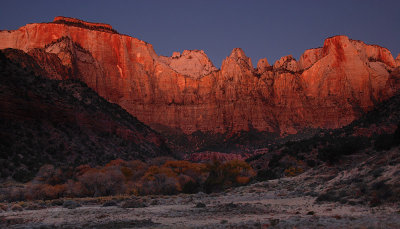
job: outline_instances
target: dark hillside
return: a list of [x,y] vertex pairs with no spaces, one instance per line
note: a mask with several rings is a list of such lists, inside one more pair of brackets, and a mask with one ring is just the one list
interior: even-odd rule
[[78,165],[87,163],[93,165],[103,164],[115,158],[121,158],[126,160],[137,159],[142,159],[170,154],[169,149],[165,146],[164,139],[158,134],[129,114],[119,106],[108,102],[83,83],[77,81],[67,80],[61,81],[48,79],[40,76],[40,68],[30,56],[19,50],[8,49],[0,51],[0,166],[1,178],[12,177],[20,181],[25,181],[32,177],[43,164],[52,164],[65,167]]

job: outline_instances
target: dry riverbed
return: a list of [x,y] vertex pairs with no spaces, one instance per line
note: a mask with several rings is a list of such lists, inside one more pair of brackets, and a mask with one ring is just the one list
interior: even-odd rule
[[371,207],[364,204],[345,204],[337,202],[316,202],[316,193],[323,191],[324,185],[314,185],[316,177],[299,176],[294,178],[288,178],[257,183],[243,187],[239,187],[220,193],[209,194],[200,193],[188,195],[182,194],[175,196],[118,197],[74,199],[40,203],[36,202],[19,204],[21,208],[15,207],[15,202],[3,206],[4,210],[0,210],[0,228],[134,228],[138,227],[147,228],[400,228],[400,214],[398,204],[387,204],[376,207]]

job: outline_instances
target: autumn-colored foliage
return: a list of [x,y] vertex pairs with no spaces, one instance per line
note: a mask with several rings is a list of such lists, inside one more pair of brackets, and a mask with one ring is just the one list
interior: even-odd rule
[[285,172],[285,176],[290,177],[296,176],[304,172],[304,170],[302,168],[298,167],[290,167],[286,169],[285,168],[284,174]]
[[199,191],[217,191],[228,187],[247,184],[255,174],[252,168],[245,161],[229,161],[224,163],[217,161],[208,164],[194,163],[187,161],[178,161],[163,157],[164,158],[154,159],[148,164],[139,160],[127,161],[119,159],[113,160],[102,167],[92,167],[86,164],[73,168],[56,168],[51,165],[46,165],[41,168],[34,179],[30,182],[26,184],[24,189],[13,192],[13,199],[18,200],[27,199],[31,200],[38,199],[53,199],[65,197],[91,197],[124,194],[144,195],[155,194],[176,194],[181,192],[188,193],[195,193]]

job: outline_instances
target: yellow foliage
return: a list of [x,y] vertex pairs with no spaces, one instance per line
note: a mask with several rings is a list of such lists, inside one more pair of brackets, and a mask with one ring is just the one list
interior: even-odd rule
[[244,185],[248,183],[249,183],[250,179],[249,177],[237,176],[236,178],[236,182],[240,185]]
[[232,176],[246,176],[251,177],[255,175],[255,173],[251,166],[247,163],[244,161],[237,160],[234,160],[226,162],[223,165],[223,169],[224,171]]
[[287,169],[285,169],[284,174],[285,172],[285,176],[290,177],[296,176],[304,172],[305,171],[301,168],[297,167],[291,167]]
[[168,161],[162,166],[164,167],[168,167],[172,169],[175,173],[179,174],[184,173],[189,170],[191,170],[197,173],[199,173],[203,172],[206,166],[204,164],[196,163],[192,163],[188,161]]
[[163,174],[167,176],[168,177],[175,177],[178,175],[170,168],[166,167],[150,166],[143,177],[146,180],[154,180],[155,178],[154,176],[158,174]]

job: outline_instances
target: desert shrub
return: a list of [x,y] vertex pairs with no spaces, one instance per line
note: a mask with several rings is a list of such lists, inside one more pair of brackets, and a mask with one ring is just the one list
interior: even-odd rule
[[182,192],[184,193],[191,194],[199,192],[201,188],[200,184],[192,180],[189,181],[183,184],[182,188]]
[[250,165],[243,161],[236,160],[228,161],[224,163],[214,160],[213,162],[208,164],[206,169],[210,172],[204,184],[204,190],[208,193],[216,191],[221,191],[226,188],[234,186],[247,184],[251,178],[255,176],[255,172]]
[[164,175],[167,177],[177,177],[177,175],[171,168],[162,166],[161,167],[153,165],[154,166],[150,166],[146,172],[143,177],[144,180],[155,180],[157,175]]
[[306,161],[307,166],[311,167],[315,167],[317,163],[316,162],[315,160],[310,160],[312,159]]
[[336,138],[331,141],[328,145],[318,150],[318,158],[323,161],[332,164],[336,163],[343,155],[349,155],[357,152],[362,149],[364,149],[369,146],[370,146],[370,142],[368,138],[364,137],[339,137],[341,138]]
[[77,181],[72,181],[74,180],[69,179],[66,184],[66,188],[65,197],[81,197],[85,196],[86,192],[84,187],[81,182]]
[[75,168],[74,176],[77,177],[81,176],[82,175],[88,171],[92,169],[90,165],[86,164],[82,165],[79,165],[79,166]]
[[[132,175],[130,176],[130,180],[135,181],[139,180],[142,176],[143,177],[148,167],[149,166],[145,163],[141,161],[137,160],[132,160],[134,161],[128,161],[125,166],[131,170],[132,171]],[[124,169],[127,171],[125,171],[126,175],[130,175],[128,170]]]
[[118,158],[118,159],[111,160],[111,161],[107,163],[104,167],[109,167],[118,166],[116,167],[126,166],[127,162],[123,160]]
[[81,182],[83,188],[86,193],[83,193],[89,196],[100,196],[121,194],[124,193],[124,176],[121,171],[118,167],[113,166],[111,167],[107,167],[100,169],[93,168],[84,173],[82,176],[78,177],[78,181]]
[[58,167],[57,169],[52,165],[46,164],[41,167],[37,173],[34,179],[34,182],[41,183],[49,184],[53,185],[58,184],[63,182],[63,177],[62,179],[63,173]]
[[230,187],[249,183],[255,175],[254,170],[245,161],[229,161],[224,163],[216,161],[207,165],[199,163],[194,163],[186,161],[174,161],[167,157],[153,159],[150,166],[143,162],[137,160],[131,161],[125,161],[120,159],[112,160],[104,166],[93,168],[89,165],[85,164],[79,166],[74,169],[70,168],[66,168],[63,170],[56,168],[52,165],[45,165],[41,167],[33,180],[19,189],[10,190],[1,196],[9,200],[22,200],[27,199],[32,200],[39,199],[44,200],[61,198],[66,197],[92,197],[125,194],[143,195],[156,194],[173,195],[181,192],[188,193],[195,193],[204,190],[208,192],[221,190]]
[[325,193],[323,193],[318,196],[316,200],[318,202],[339,202],[341,198],[340,197],[337,192],[336,192],[332,190],[329,190]]
[[204,171],[206,167],[204,164],[196,163],[192,163],[188,161],[168,161],[162,166],[170,168],[176,173],[179,174],[185,174],[190,170],[194,172],[199,174],[203,172]]
[[21,201],[25,200],[25,187],[21,187],[17,186],[19,187],[9,187],[2,190],[3,192],[2,202],[3,201],[7,201],[12,202],[17,201]]
[[285,176],[289,177],[293,177],[298,175],[304,172],[304,170],[302,168],[298,167],[290,167],[286,169],[285,168],[284,174],[285,172]]
[[162,157],[158,157],[150,159],[146,161],[149,166],[154,166],[152,165],[159,166],[160,166],[164,164],[168,161],[172,161],[175,160],[175,159],[171,157],[164,156]]
[[374,149],[378,150],[376,151],[390,150],[391,148],[394,144],[393,145],[394,138],[393,140],[393,135],[389,134],[382,134],[384,135],[379,135],[376,139],[374,143]]
[[138,190],[141,195],[154,194],[164,194],[169,195],[178,193],[181,189],[178,179],[178,174],[174,172],[172,168],[164,166],[159,166],[153,165],[149,167],[140,181],[141,185]]
[[400,124],[399,124],[396,130],[393,134],[384,134],[377,136],[374,143],[374,147],[377,151],[390,150],[391,148],[400,144]]
[[43,199],[41,200],[55,199],[63,197],[65,192],[66,192],[67,186],[66,184],[59,184],[55,185],[45,184],[37,184],[32,183],[28,184],[25,190],[25,199],[30,200],[34,200]]
[[388,185],[383,181],[378,181],[371,185],[370,196],[370,205],[372,206],[376,206],[381,204],[387,201],[392,199],[394,196],[394,194],[392,190],[393,188],[389,185]]
[[121,167],[121,169],[120,169],[125,178],[126,181],[127,179],[127,181],[132,179],[134,171],[131,168],[127,167],[123,166],[125,167]]
[[257,174],[255,179],[258,181],[264,181],[268,180],[277,179],[278,177],[278,175],[273,170],[269,169],[262,169],[257,171]]
[[152,175],[151,179],[144,178],[141,185],[138,190],[139,194],[144,195],[155,194],[159,194],[170,195],[177,194],[181,189],[178,182],[176,178],[170,177],[169,177],[165,174],[161,173],[157,173],[157,174]]
[[5,204],[0,203],[0,210],[5,211],[6,211],[8,210],[8,206],[9,205]]
[[193,163],[186,161],[173,161],[169,160],[160,166],[154,165],[150,166],[144,174],[140,181],[142,185],[139,189],[139,193],[143,195],[148,194],[168,194],[166,195],[175,194],[181,192],[191,193],[196,192],[200,190],[200,183],[204,182],[206,173],[205,169],[205,165],[197,163]]
[[23,208],[20,204],[16,203],[17,204],[13,204],[11,207],[11,210],[14,211],[23,211]]

